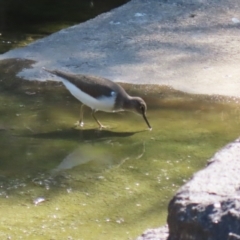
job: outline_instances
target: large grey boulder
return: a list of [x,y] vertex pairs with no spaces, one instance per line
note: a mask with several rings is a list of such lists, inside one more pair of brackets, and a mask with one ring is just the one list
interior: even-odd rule
[[221,240],[240,239],[240,155],[240,139],[237,139],[236,141],[228,145],[214,155],[212,159],[210,159],[209,164],[206,168],[196,173],[190,181],[182,187],[179,190],[170,202],[168,209],[168,216],[169,236],[168,240]]
[[136,240],[240,240],[240,152],[240,138],[229,144],[215,154],[208,162],[208,166],[194,175],[191,180],[181,187],[169,203],[168,210],[167,226],[155,229],[148,229],[140,236]]

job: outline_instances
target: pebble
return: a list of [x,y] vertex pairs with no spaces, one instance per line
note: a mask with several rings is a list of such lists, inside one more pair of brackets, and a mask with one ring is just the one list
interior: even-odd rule
[[232,22],[236,24],[239,24],[240,22],[240,20],[239,19],[234,17],[233,19],[232,17]]
[[33,202],[35,206],[45,201],[46,201],[46,199],[42,197],[39,197],[35,199],[34,198]]

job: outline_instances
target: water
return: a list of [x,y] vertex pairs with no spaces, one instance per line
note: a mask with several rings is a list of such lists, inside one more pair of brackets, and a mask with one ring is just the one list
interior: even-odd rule
[[182,185],[197,171],[205,166],[207,161],[218,149],[239,136],[240,118],[239,99],[216,96],[191,95],[162,86],[123,84],[124,88],[133,95],[139,95],[146,100],[148,107],[147,117],[154,130],[149,131],[142,117],[129,112],[115,113],[97,112],[97,118],[105,125],[109,125],[109,129],[98,131],[96,123],[86,107],[84,129],[74,128],[74,124],[79,118],[79,102],[71,96],[65,88],[58,83],[44,83],[32,82],[16,79],[15,74],[20,68],[30,66],[28,61],[7,60],[0,63],[0,165],[0,202],[1,206],[0,233],[1,239],[133,239],[139,235],[147,228],[157,227],[166,223],[167,204],[178,188]]
[[[111,128],[99,131],[87,107],[85,113],[85,125],[83,129],[74,128],[74,123],[78,120],[80,104],[58,83],[43,83],[23,81],[15,78],[15,73],[24,67],[30,67],[31,61],[24,61],[7,60],[0,63],[0,201],[1,208],[0,229],[0,239],[95,239],[134,239],[146,229],[166,224],[167,204],[178,188],[190,178],[192,174],[205,166],[207,161],[218,149],[239,136],[240,118],[239,99],[216,96],[193,95],[184,93],[162,86],[123,84],[124,88],[131,94],[143,97],[148,105],[147,115],[153,130],[149,132],[142,117],[129,112],[115,113],[97,113],[98,120]],[[52,32],[90,18],[107,10],[106,6],[110,6],[112,1],[108,1],[100,7],[98,1],[77,1],[86,14],[79,14],[79,8],[72,4],[71,9],[77,12],[67,11],[59,5],[56,10],[56,3],[49,7],[49,12],[38,10],[43,1],[31,5],[25,0],[26,6],[30,7],[30,15],[26,14],[26,8],[20,8],[14,5],[9,14],[1,15],[11,5],[0,5],[1,25],[0,48],[1,53],[15,47],[23,46]],[[68,12],[68,17],[51,19],[45,17],[44,13],[52,15],[53,10],[59,17]],[[11,1],[3,1],[0,3],[11,3]],[[25,20],[19,23],[19,19]]]

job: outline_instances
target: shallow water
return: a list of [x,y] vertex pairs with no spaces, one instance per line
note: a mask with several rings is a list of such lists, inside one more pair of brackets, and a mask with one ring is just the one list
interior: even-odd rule
[[0,230],[0,239],[133,239],[139,235],[147,228],[157,227],[165,223],[166,219],[168,202],[179,187],[191,177],[193,173],[205,166],[207,161],[218,149],[239,136],[240,118],[239,100],[217,96],[191,95],[162,86],[131,85],[122,84],[130,94],[142,96],[146,101],[148,106],[147,116],[154,130],[149,131],[142,117],[129,112],[113,113],[98,112],[97,117],[104,125],[108,125],[110,129],[99,131],[89,111],[85,111],[85,125],[84,129],[74,128],[74,123],[78,120],[80,104],[58,83],[42,83],[23,81],[14,78],[15,72],[20,66],[10,61],[0,63],[0,165],[0,203],[1,207]]

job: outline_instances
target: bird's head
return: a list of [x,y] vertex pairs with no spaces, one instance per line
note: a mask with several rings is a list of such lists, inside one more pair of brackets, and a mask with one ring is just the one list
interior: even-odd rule
[[132,110],[137,113],[143,116],[144,119],[150,130],[152,129],[148,121],[146,116],[147,106],[145,102],[142,98],[138,97],[132,97],[131,100],[131,110]]

